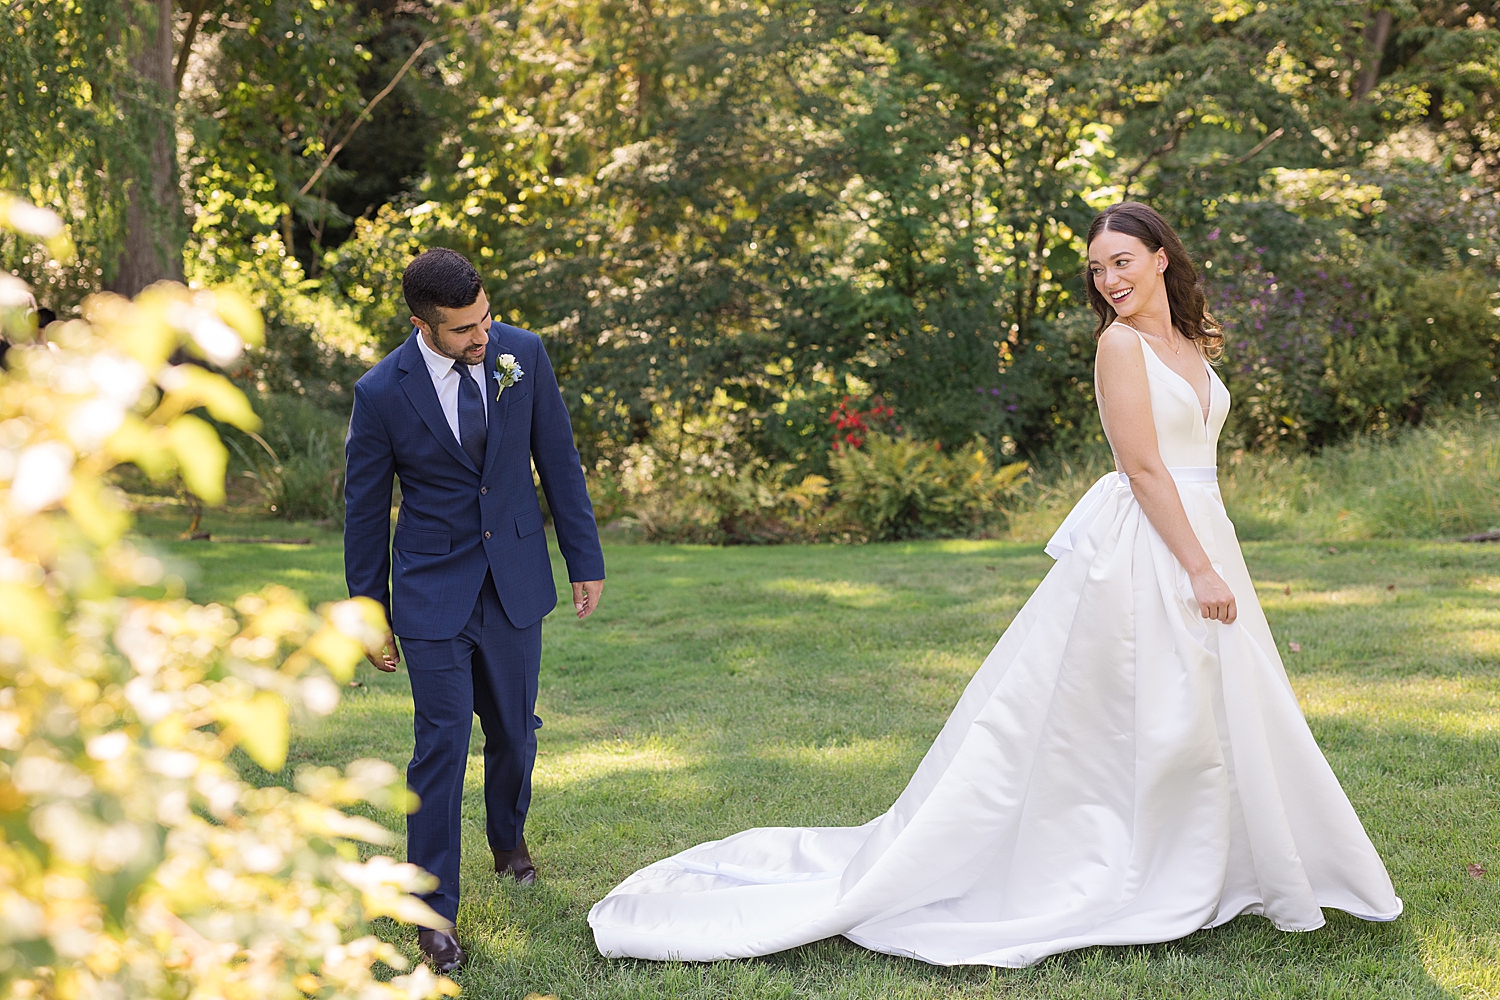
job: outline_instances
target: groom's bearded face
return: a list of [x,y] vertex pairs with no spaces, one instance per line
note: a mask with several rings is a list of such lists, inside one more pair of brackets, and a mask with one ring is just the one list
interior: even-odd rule
[[418,328],[429,347],[442,356],[470,365],[481,364],[484,360],[491,322],[490,309],[486,294],[481,291],[477,299],[468,306],[452,309],[438,308],[438,323],[434,327],[417,317],[412,317],[412,321]]

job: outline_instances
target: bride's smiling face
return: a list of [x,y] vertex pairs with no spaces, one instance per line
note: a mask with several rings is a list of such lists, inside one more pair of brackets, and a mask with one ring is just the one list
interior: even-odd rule
[[1138,238],[1121,232],[1106,230],[1098,235],[1088,248],[1089,258],[1088,268],[1090,280],[1120,318],[1126,318],[1151,306],[1165,294],[1164,272],[1167,265],[1167,256],[1164,248],[1153,252]]

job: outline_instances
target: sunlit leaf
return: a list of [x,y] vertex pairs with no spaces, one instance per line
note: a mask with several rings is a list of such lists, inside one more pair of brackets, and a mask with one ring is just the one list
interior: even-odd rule
[[248,345],[258,346],[264,343],[264,322],[258,309],[243,295],[232,289],[219,289],[214,292],[215,304],[220,317],[240,334]]
[[182,364],[173,367],[162,373],[157,380],[168,393],[162,405],[185,410],[201,406],[205,407],[213,417],[247,431],[259,430],[263,422],[254,412],[244,394],[226,378],[196,365]]
[[75,483],[66,500],[65,506],[71,516],[94,544],[103,547],[120,538],[130,526],[130,517],[128,512],[112,501],[100,482],[94,479],[84,479]]
[[223,503],[228,454],[227,450],[212,427],[201,419],[185,414],[173,420],[168,429],[168,438],[179,465],[183,479],[190,490],[209,504]]
[[214,707],[214,711],[219,720],[229,726],[228,737],[239,743],[256,763],[270,772],[280,771],[285,765],[289,741],[289,726],[287,705],[280,696],[271,692],[261,691],[249,699],[226,701]]
[[0,634],[16,638],[28,652],[41,653],[54,647],[58,637],[56,613],[41,588],[13,582],[0,582]]

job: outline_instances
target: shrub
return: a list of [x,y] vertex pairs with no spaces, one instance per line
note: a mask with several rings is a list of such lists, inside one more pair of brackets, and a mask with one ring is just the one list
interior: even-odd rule
[[650,541],[756,544],[795,541],[860,541],[973,534],[990,531],[1005,522],[1004,502],[1024,480],[1025,462],[996,467],[988,445],[981,438],[957,452],[944,452],[939,443],[892,436],[872,429],[866,419],[856,429],[849,414],[874,415],[878,422],[889,421],[890,411],[883,406],[862,413],[846,399],[835,422],[844,421],[827,461],[834,480],[815,473],[803,474],[792,463],[771,463],[747,452],[725,425],[694,421],[666,422],[646,443],[629,448],[621,462],[597,470],[594,491],[602,498],[599,511],[620,512]]
[[1385,431],[1395,424],[1419,424],[1426,413],[1493,390],[1497,363],[1500,359],[1500,319],[1495,316],[1488,283],[1469,271],[1430,272],[1399,275],[1391,271],[1362,274],[1363,296],[1369,304],[1369,315],[1347,339],[1335,339],[1330,346],[1325,377],[1342,425],[1351,431]]
[[[293,790],[247,786],[231,765],[237,748],[272,772],[284,768],[291,719],[328,715],[364,649],[383,640],[386,621],[377,604],[364,599],[337,602],[315,615],[291,592],[273,587],[225,606],[146,596],[164,580],[163,564],[126,538],[130,517],[103,477],[118,463],[134,463],[158,480],[180,472],[190,489],[209,502],[222,501],[227,452],[210,425],[189,412],[203,406],[217,419],[252,431],[259,423],[243,395],[218,374],[168,360],[180,348],[224,364],[260,329],[254,310],[237,297],[158,284],[132,302],[107,294],[85,300],[82,319],[53,330],[54,349],[17,348],[0,378],[0,468],[7,470],[0,496],[0,779],[0,991],[12,997],[330,997],[411,1000],[456,994],[456,986],[425,968],[383,982],[376,966],[404,969],[401,953],[366,931],[378,915],[431,923],[437,916],[411,894],[433,884],[421,870],[380,855],[361,862],[359,844],[390,845],[392,833],[339,807],[361,802],[383,808],[407,806],[409,797],[396,769],[378,760],[297,772]],[[19,281],[0,273],[0,311],[16,300]],[[0,332],[18,335],[24,328],[13,311],[0,315]]]
[[986,443],[981,438],[957,453],[944,453],[937,444],[872,432],[862,448],[843,448],[830,459],[839,507],[873,539],[883,540],[976,533],[1000,526],[1004,519],[1003,501],[1015,492],[1028,465],[1022,461],[996,468]]
[[641,488],[642,463],[639,459],[627,469],[637,481],[624,487],[621,505],[630,521],[649,541],[688,542],[720,544],[762,544],[792,541],[814,541],[837,532],[844,525],[830,525],[825,518],[828,480],[815,474],[798,477],[790,464],[767,465],[762,463],[718,473],[702,471],[663,476]]
[[[267,261],[267,269],[238,276],[235,285],[261,309],[265,324],[264,341],[248,349],[228,370],[235,383],[252,396],[298,397],[322,409],[347,414],[352,406],[354,384],[378,358],[368,333],[356,320],[353,308],[305,279],[293,259],[281,258],[279,272]],[[267,252],[279,250],[279,240],[271,240]]]
[[342,523],[344,508],[344,467],[343,444],[348,417],[322,409],[296,396],[267,396],[256,400],[256,409],[265,422],[262,434],[229,431],[227,435],[241,467],[240,473],[256,483],[267,511],[290,520],[332,520]]
[[1400,426],[1420,424],[1428,413],[1493,394],[1500,371],[1500,319],[1495,314],[1495,268],[1500,249],[1493,195],[1467,179],[1408,164],[1379,173],[1347,173],[1335,170],[1272,171],[1281,210],[1223,207],[1219,226],[1195,243],[1212,265],[1206,269],[1213,311],[1226,327],[1226,357],[1221,372],[1236,400],[1225,441],[1254,449],[1286,445],[1300,450],[1317,449],[1365,433],[1384,434]]

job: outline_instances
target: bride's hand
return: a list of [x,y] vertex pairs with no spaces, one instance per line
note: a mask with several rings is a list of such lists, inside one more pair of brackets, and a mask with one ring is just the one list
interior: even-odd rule
[[1237,617],[1237,605],[1233,593],[1217,572],[1210,569],[1191,576],[1191,585],[1203,618],[1220,621],[1225,624],[1233,623]]

